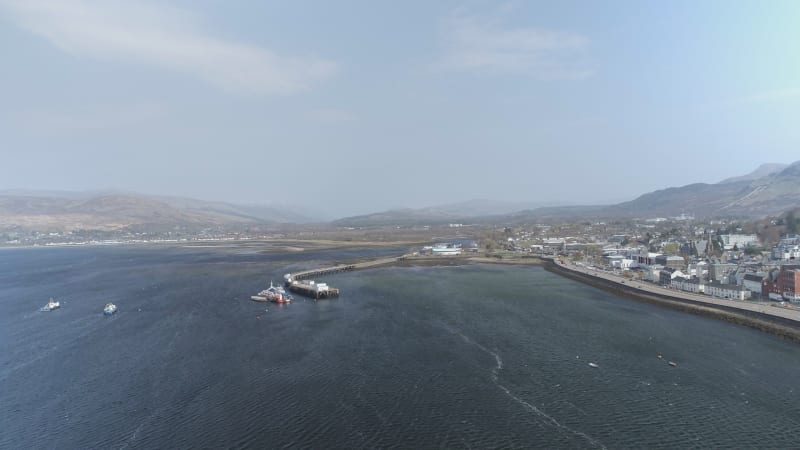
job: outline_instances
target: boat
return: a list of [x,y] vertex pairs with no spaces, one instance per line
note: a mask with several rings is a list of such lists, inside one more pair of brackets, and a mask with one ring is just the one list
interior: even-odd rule
[[54,301],[55,300],[51,297],[46,305],[40,308],[39,311],[42,312],[47,312],[60,308],[60,302]]
[[663,359],[663,355],[662,354],[658,354],[657,357],[659,359]]
[[117,306],[112,303],[107,303],[104,308],[103,311],[105,315],[113,315],[117,310]]
[[272,282],[270,282],[270,288],[263,290],[256,295],[250,298],[256,301],[268,301],[283,304],[291,302],[293,299],[293,297],[285,291],[283,287],[279,286],[274,286]]
[[599,365],[593,362],[591,362],[587,364],[589,365],[589,366],[593,368],[599,368]]
[[672,361],[669,361],[668,364],[673,367],[676,367],[677,365],[678,364]]

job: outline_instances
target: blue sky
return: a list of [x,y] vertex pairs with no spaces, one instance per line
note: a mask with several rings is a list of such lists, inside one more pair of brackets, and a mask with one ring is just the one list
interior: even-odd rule
[[478,198],[514,201],[592,203],[627,199],[654,189],[697,182],[712,182],[748,172],[762,163],[800,161],[800,2],[565,2],[345,1],[333,2],[0,0],[0,188],[74,190],[117,189],[248,203],[298,203],[338,215],[369,212],[394,207],[418,207]]

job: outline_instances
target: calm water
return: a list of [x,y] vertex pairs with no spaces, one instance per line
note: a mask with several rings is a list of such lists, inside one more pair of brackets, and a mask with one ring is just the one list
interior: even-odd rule
[[[287,271],[369,254],[397,253],[397,249],[265,254],[217,249],[72,248],[0,251],[0,448],[63,448],[310,447],[320,448],[603,447],[731,447],[782,448],[800,446],[800,346],[745,328],[625,300],[532,267],[473,266],[429,268],[388,268],[329,276],[324,280],[343,290],[340,300],[298,301],[285,307],[253,303],[247,298]],[[62,301],[62,309],[46,314],[36,311],[51,295]],[[110,300],[120,307],[117,316],[103,317],[101,307]],[[674,369],[655,357],[658,352],[679,364]]]

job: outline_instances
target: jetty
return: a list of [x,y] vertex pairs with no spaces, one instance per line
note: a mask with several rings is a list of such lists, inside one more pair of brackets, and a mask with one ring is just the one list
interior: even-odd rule
[[338,288],[329,287],[326,283],[319,283],[309,279],[322,276],[344,272],[393,264],[403,260],[404,256],[372,260],[350,264],[345,264],[308,270],[300,272],[294,274],[288,273],[284,275],[284,281],[286,286],[291,292],[315,299],[324,299],[338,297],[340,292]]

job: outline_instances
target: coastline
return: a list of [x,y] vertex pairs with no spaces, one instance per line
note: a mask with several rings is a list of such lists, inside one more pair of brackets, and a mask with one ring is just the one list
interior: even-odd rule
[[[724,321],[752,328],[789,340],[800,343],[800,321],[795,319],[753,310],[744,309],[740,307],[716,304],[640,289],[633,286],[568,268],[551,260],[545,260],[543,265],[545,269],[551,272],[633,300],[673,309],[680,311]],[[775,313],[780,311],[777,307]]]
[[[357,262],[348,270],[356,270],[383,267],[456,266],[476,264],[527,265],[542,267],[550,272],[603,290],[625,298],[679,311],[702,316],[752,328],[781,338],[800,343],[800,311],[774,307],[749,303],[735,304],[739,301],[708,298],[693,299],[679,292],[656,292],[657,287],[638,288],[632,285],[566,267],[549,258],[510,259],[476,256],[440,256],[422,257],[405,255],[393,258],[370,259]],[[320,272],[330,268],[319,268]]]

